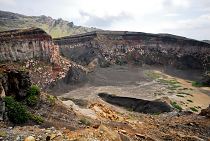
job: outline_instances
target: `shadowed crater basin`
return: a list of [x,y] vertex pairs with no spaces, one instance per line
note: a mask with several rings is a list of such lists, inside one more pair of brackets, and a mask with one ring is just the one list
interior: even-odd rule
[[105,101],[111,104],[115,105],[120,106],[133,111],[142,113],[151,114],[161,113],[168,112],[172,111],[172,108],[165,102],[159,101],[157,100],[151,101],[140,99],[132,98],[128,97],[124,97],[116,96],[105,93],[100,93],[97,95]]

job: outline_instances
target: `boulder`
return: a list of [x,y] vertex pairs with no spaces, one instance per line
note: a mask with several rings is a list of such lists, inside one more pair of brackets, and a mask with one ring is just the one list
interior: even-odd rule
[[26,137],[24,141],[35,141],[35,138],[33,136],[30,136]]
[[206,109],[202,109],[200,113],[201,116],[205,116],[209,118],[210,118],[210,104]]

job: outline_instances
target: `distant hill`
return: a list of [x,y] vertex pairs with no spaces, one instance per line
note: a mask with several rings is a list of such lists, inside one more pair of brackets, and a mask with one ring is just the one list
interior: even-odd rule
[[8,30],[17,29],[27,28],[34,27],[42,28],[44,30],[54,38],[56,37],[60,37],[77,34],[84,33],[92,31],[99,30],[95,28],[90,28],[81,26],[77,26],[73,24],[73,22],[66,21],[61,19],[54,19],[48,16],[43,16],[45,15],[39,16],[27,16],[15,13],[10,12],[0,11],[0,31],[4,31]]
[[202,41],[210,44],[210,40],[204,40]]

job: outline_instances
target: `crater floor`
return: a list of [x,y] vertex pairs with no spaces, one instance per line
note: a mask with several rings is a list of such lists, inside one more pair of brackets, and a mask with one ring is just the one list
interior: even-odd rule
[[91,101],[99,99],[97,93],[106,93],[118,96],[135,98],[139,99],[150,100],[160,99],[164,97],[169,98],[171,102],[175,102],[179,104],[183,109],[192,110],[192,108],[196,108],[197,113],[202,108],[208,107],[210,100],[210,88],[196,88],[191,85],[192,81],[199,80],[201,72],[197,71],[192,71],[176,70],[168,68],[163,68],[144,66],[145,67],[125,66],[116,66],[118,65],[106,68],[98,68],[93,72],[88,74],[87,81],[81,84],[77,85],[73,85],[66,86],[70,89],[68,93],[60,94],[61,97],[69,98],[80,99]]

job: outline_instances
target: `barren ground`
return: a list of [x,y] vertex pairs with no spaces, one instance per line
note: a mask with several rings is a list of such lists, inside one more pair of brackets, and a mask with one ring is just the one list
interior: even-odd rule
[[202,108],[206,108],[210,103],[210,88],[197,88],[192,86],[190,82],[200,79],[202,72],[194,71],[173,70],[169,68],[157,68],[145,66],[146,67],[122,66],[114,66],[107,68],[98,68],[93,72],[89,74],[87,82],[79,85],[73,86],[68,86],[72,89],[68,92],[63,94],[58,94],[62,97],[69,98],[86,100],[91,101],[98,99],[97,93],[106,93],[119,96],[129,97],[141,99],[152,100],[158,99],[164,97],[168,97],[172,102],[176,102],[184,109],[191,110],[193,106],[198,112]]

